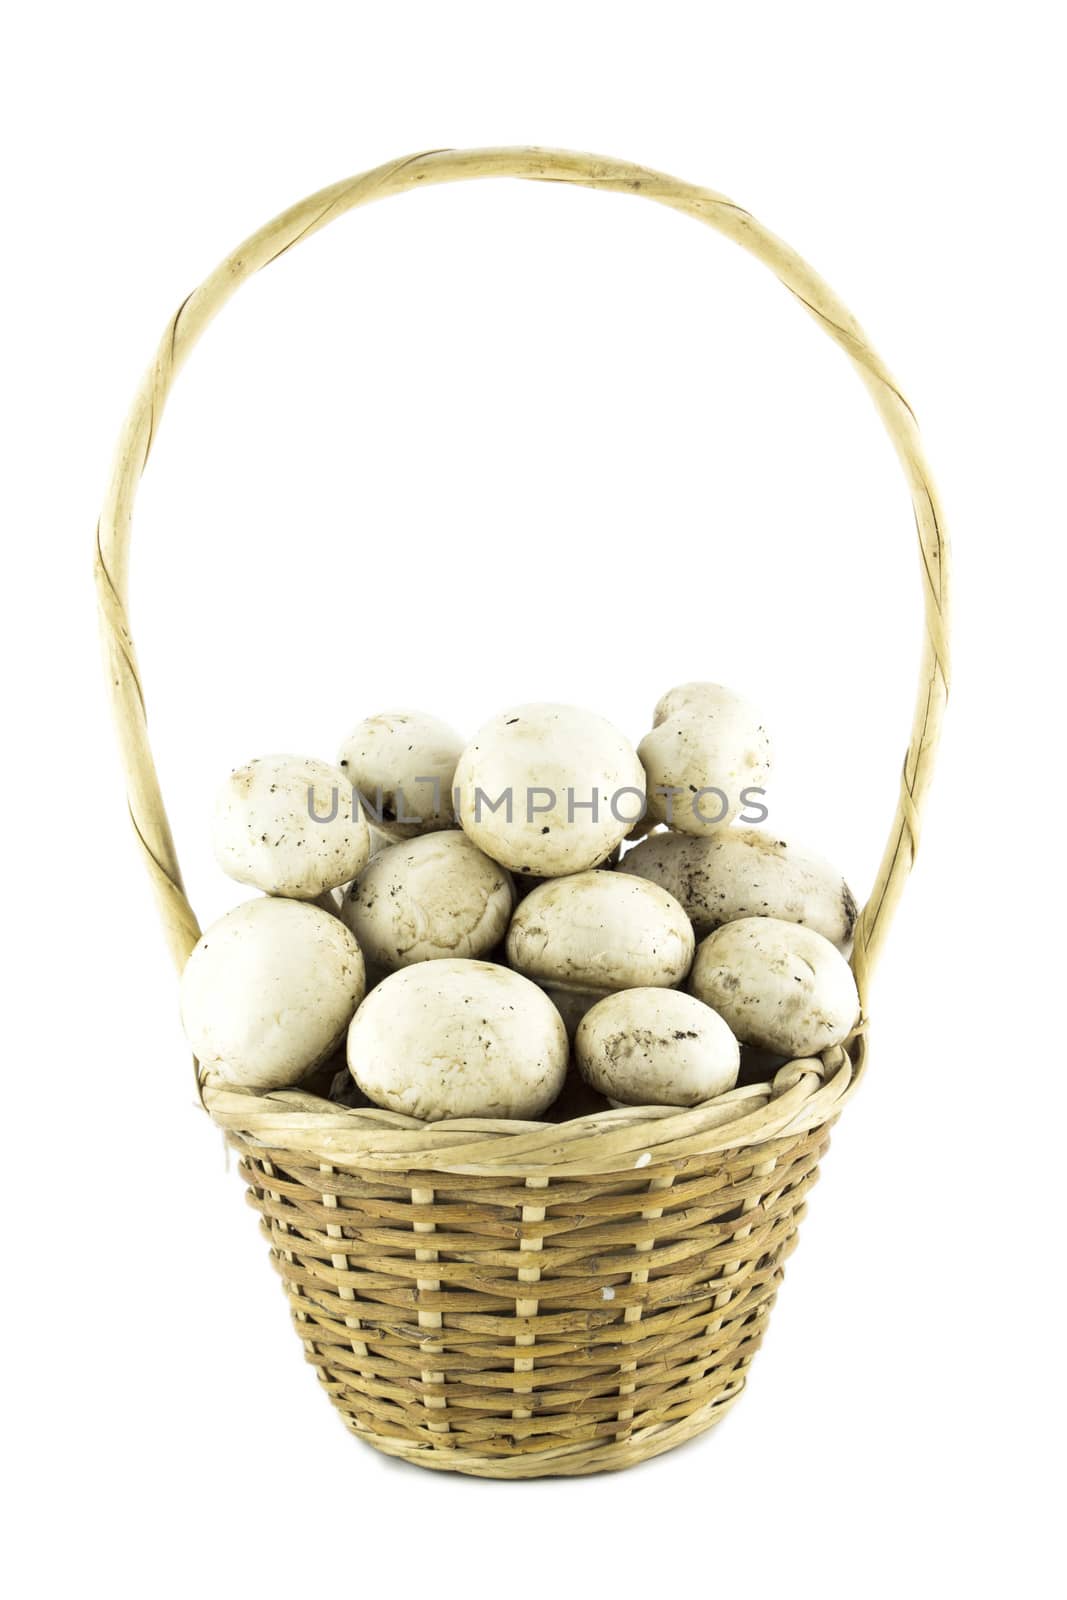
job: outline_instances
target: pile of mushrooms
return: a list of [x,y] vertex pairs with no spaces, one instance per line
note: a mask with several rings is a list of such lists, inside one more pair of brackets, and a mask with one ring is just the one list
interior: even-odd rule
[[342,744],[336,765],[289,755],[266,756],[232,772],[217,797],[214,854],[227,875],[261,892],[208,927],[190,956],[180,984],[182,1021],[205,1080],[265,1092],[301,1084],[345,1105],[374,1105],[429,1122],[448,1118],[559,1119],[611,1106],[695,1106],[748,1081],[765,1081],[786,1061],[814,1057],[847,1040],[859,1022],[859,1000],[847,959],[857,908],[842,875],[822,857],[743,820],[765,793],[772,759],[768,736],[751,704],[719,685],[689,682],[664,694],[638,748],[598,715],[558,704],[519,705],[491,719],[468,741],[434,717],[411,711],[383,713],[360,722]]

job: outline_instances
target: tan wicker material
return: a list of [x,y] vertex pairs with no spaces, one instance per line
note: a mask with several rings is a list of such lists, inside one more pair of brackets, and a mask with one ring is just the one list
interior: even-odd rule
[[[352,1431],[388,1453],[435,1467],[494,1477],[566,1475],[623,1467],[664,1451],[711,1426],[738,1397],[759,1342],[830,1130],[864,1065],[867,1035],[862,1027],[846,1047],[782,1068],[771,1084],[743,1087],[691,1110],[634,1107],[555,1124],[476,1120],[426,1125],[386,1111],[346,1109],[299,1090],[261,1094],[201,1084],[203,1102],[239,1153],[252,1204],[260,1212],[309,1362]],[[853,965],[865,1011],[871,970],[912,863],[947,692],[947,553],[940,511],[910,407],[850,314],[816,273],[745,211],[718,194],[622,161],[561,151],[517,148],[423,152],[331,186],[292,207],[246,240],[185,300],[169,323],[127,420],[98,530],[97,581],[107,666],[127,776],[131,819],[157,894],[171,951],[180,969],[200,933],[184,888],[147,738],[144,701],[127,613],[128,552],[134,497],[174,378],[204,329],[244,280],[326,224],[363,203],[431,184],[481,176],[548,180],[638,194],[688,214],[729,237],[769,267],[852,359],[892,440],[911,490],[920,550],[925,622],[918,701],[896,809],[875,885],[858,921]]]

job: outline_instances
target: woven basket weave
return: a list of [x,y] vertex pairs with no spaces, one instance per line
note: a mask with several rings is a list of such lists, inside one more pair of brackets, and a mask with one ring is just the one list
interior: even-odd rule
[[[299,1090],[261,1094],[200,1084],[202,1102],[238,1153],[251,1204],[259,1211],[309,1361],[352,1432],[390,1454],[431,1467],[505,1478],[576,1474],[627,1467],[710,1428],[738,1398],[760,1341],[832,1126],[863,1070],[867,1040],[863,1026],[845,1046],[783,1068],[771,1083],[744,1087],[690,1110],[633,1107],[554,1124],[473,1120],[425,1125],[391,1112],[343,1108]],[[127,420],[97,535],[97,583],[109,680],[127,776],[130,811],[175,961],[181,968],[200,933],[186,896],[147,738],[144,703],[127,613],[129,536],[135,494],[175,375],[209,322],[248,277],[336,218],[362,204],[423,186],[479,176],[546,180],[638,194],[685,213],[726,235],[770,268],[854,362],[892,439],[912,493],[926,610],[919,693],[895,816],[872,894],[859,917],[852,962],[865,1012],[871,969],[913,859],[947,691],[946,548],[937,499],[908,404],[849,313],[814,271],[742,209],[719,195],[626,162],[560,151],[518,148],[420,153],[332,186],[295,205],[249,238],[183,303],[169,323]]]

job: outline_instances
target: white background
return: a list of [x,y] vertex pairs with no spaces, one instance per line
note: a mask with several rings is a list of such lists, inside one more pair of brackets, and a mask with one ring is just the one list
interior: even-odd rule
[[[1062,1348],[1062,580],[1062,95],[1053,14],[1045,5],[849,4],[211,5],[41,5],[9,21],[4,79],[4,557],[6,952],[4,1440],[14,1593],[615,1593],[620,1591],[819,1594],[1052,1592]],[[515,1485],[473,1482],[390,1464],[350,1439],[316,1390],[221,1141],[196,1107],[167,957],[131,841],[98,669],[90,576],[92,529],[120,419],[167,316],[221,255],[288,202],[337,178],[422,147],[546,143],[625,156],[725,191],[807,254],[859,316],[918,411],[957,544],[956,689],[919,861],[878,978],[869,1078],[839,1128],[748,1392],[723,1425],[695,1444],[624,1476]],[[206,921],[240,898],[209,859],[210,798],[230,765],[272,748],[332,755],[350,723],[389,705],[422,705],[467,730],[513,698],[565,699],[597,708],[639,738],[659,693],[688,676],[722,679],[759,701],[779,744],[772,815],[868,887],[891,816],[914,690],[921,605],[910,509],[889,448],[848,364],[769,276],[721,239],[655,206],[553,186],[484,184],[445,188],[359,211],[254,279],[208,334],[176,390],[137,508],[132,612],[159,766],[195,906]]]

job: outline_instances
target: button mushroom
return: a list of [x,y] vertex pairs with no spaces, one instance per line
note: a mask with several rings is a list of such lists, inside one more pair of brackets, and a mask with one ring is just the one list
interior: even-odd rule
[[417,962],[453,957],[485,957],[504,937],[513,906],[513,892],[508,872],[478,849],[462,831],[454,830],[428,834],[387,848],[373,858],[345,895],[341,916],[354,934],[369,964],[388,972]]
[[758,829],[731,827],[716,830],[705,838],[670,832],[655,833],[627,853],[619,869],[658,883],[682,903],[700,939],[724,923],[748,916],[766,916],[807,925],[842,949],[850,942],[857,912],[856,902],[840,873],[822,857]]
[[576,1052],[579,1068],[587,1083],[617,1104],[693,1106],[734,1087],[738,1075],[740,1055],[738,1043],[724,1019],[697,998],[672,989],[632,988],[604,998],[588,1011],[577,1030]]
[[[649,816],[684,833],[702,835],[731,821],[744,806],[748,790],[764,790],[769,775],[771,756],[769,739],[753,706],[732,692],[717,685],[682,686],[686,691],[699,688],[700,694],[681,699],[672,715],[657,723],[637,748],[646,774]],[[661,700],[659,709],[683,692],[677,689]]]
[[859,1001],[853,974],[841,954],[830,942],[810,928],[772,918],[749,917],[727,923],[703,940],[697,950],[690,979],[691,992],[721,1015],[741,1042],[795,1059],[815,1055],[840,1042],[850,1033],[859,1016]]
[[556,877],[589,869],[604,861],[622,840],[644,807],[644,772],[630,744],[611,724],[593,713],[558,704],[528,704],[503,712],[481,728],[461,757],[455,775],[462,827],[482,850],[518,874]]
[[512,920],[506,944],[509,965],[547,989],[551,996],[566,996],[568,1025],[575,1028],[589,1006],[610,992],[635,987],[667,987],[680,984],[687,972],[694,954],[694,933],[681,905],[663,889],[641,878],[593,870],[544,883],[518,905]]
[[347,1045],[349,1068],[360,1089],[379,1106],[428,1121],[467,1117],[536,1119],[560,1094],[566,1075],[568,1051],[566,1035],[558,1014],[541,989],[507,968],[465,959],[448,959],[411,965],[387,977],[366,999],[350,1025]]
[[394,839],[408,839],[431,831],[455,827],[452,796],[455,767],[463,748],[463,740],[449,725],[418,710],[380,713],[359,723],[346,738],[339,752],[339,764],[367,808],[373,825]]
[[353,935],[338,919],[317,907],[294,900],[263,898],[236,907],[208,928],[195,947],[183,971],[180,988],[181,1015],[187,1037],[204,1073],[225,1082],[266,1091],[296,1084],[337,1047],[365,991],[364,961]]
[[665,693],[656,704],[653,715],[653,728],[680,715],[688,715],[699,712],[703,707],[710,707],[713,711],[721,702],[721,698],[725,691],[720,685],[708,682],[693,681],[676,686]]
[[269,755],[233,771],[217,796],[214,827],[214,849],[219,864],[230,877],[270,894],[312,901],[359,874],[368,859],[371,844],[367,824],[358,803],[353,807],[352,786],[341,771],[321,761],[289,755]]

